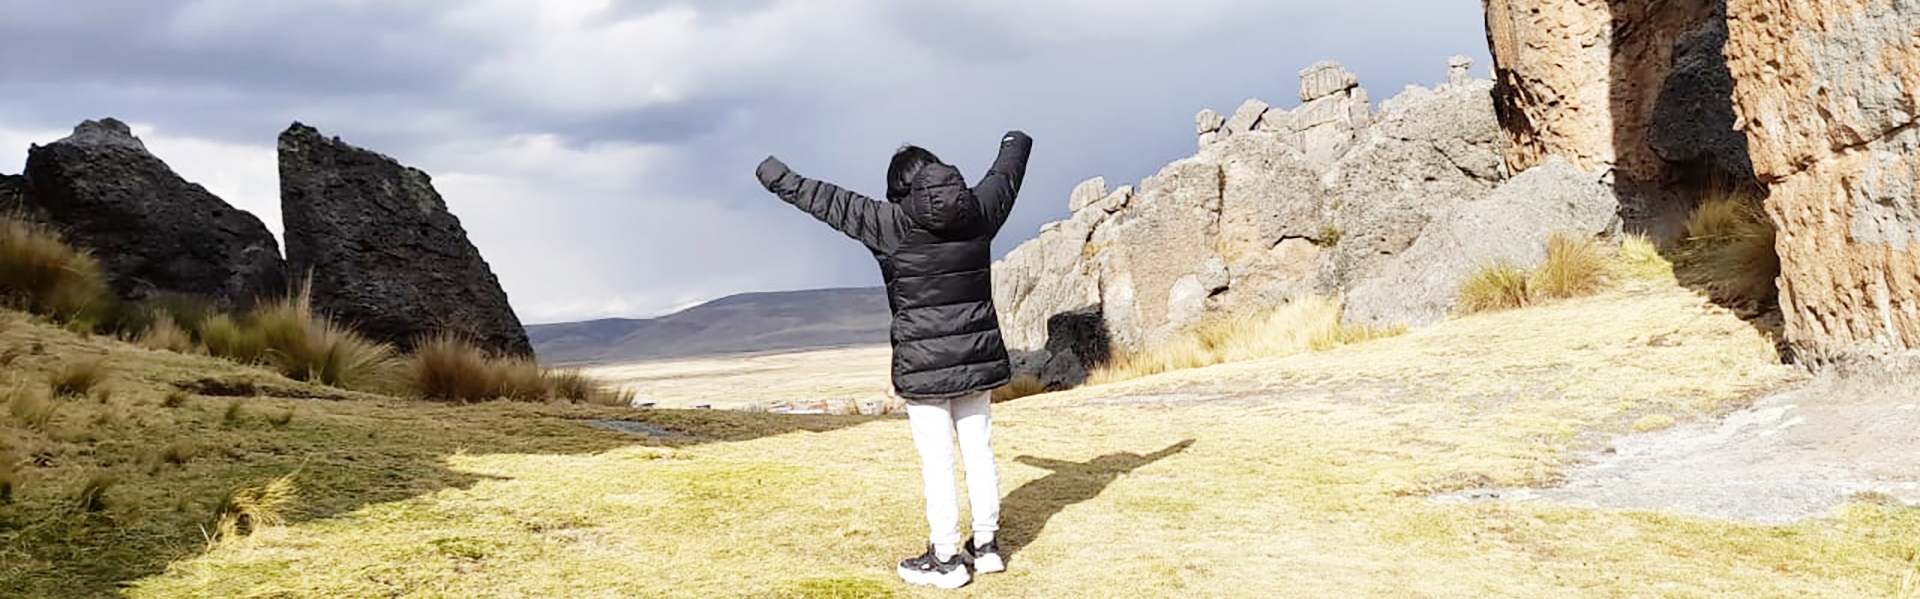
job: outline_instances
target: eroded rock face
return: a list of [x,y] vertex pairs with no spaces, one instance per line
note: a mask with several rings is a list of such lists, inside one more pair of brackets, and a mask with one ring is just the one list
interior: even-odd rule
[[1511,173],[1541,164],[1549,156],[1559,156],[1588,173],[1605,177],[1630,200],[1629,215],[1656,227],[1681,217],[1711,181],[1746,180],[1737,139],[1726,116],[1730,102],[1715,45],[1717,24],[1724,19],[1725,0],[1488,0],[1485,4],[1489,42],[1496,65],[1495,106],[1509,145],[1505,161]]
[[[1377,294],[1382,306],[1410,292],[1379,281],[1398,256],[1420,239],[1437,216],[1457,213],[1456,206],[1483,199],[1503,177],[1501,135],[1491,107],[1491,81],[1454,81],[1432,90],[1413,88],[1373,111],[1356,77],[1334,63],[1320,63],[1301,72],[1302,105],[1288,110],[1255,100],[1242,104],[1231,119],[1204,110],[1195,118],[1202,149],[1197,155],[1172,163],[1138,187],[1107,192],[1105,179],[1090,180],[1076,188],[1069,201],[1073,218],[1044,226],[1039,237],[1017,248],[995,266],[996,301],[1017,371],[1038,375],[1055,387],[1079,383],[1091,362],[1105,360],[1095,345],[1125,354],[1153,346],[1217,313],[1268,309],[1308,295]],[[1381,308],[1382,320],[1401,318],[1412,310]],[[1456,78],[1464,63],[1451,61],[1447,75]],[[1452,296],[1440,283],[1428,295]]]
[[289,266],[295,273],[311,273],[314,308],[350,324],[374,338],[408,348],[424,335],[447,332],[468,336],[490,350],[511,355],[532,356],[527,336],[496,278],[425,173],[296,123],[279,137],[282,198]]
[[1920,348],[1920,205],[1913,194],[1920,179],[1920,128],[1913,127],[1920,112],[1920,3],[1913,0],[1842,0],[1822,2],[1775,0],[1731,0],[1728,4],[1729,41],[1726,49],[1735,85],[1734,105],[1751,145],[1752,163],[1760,180],[1771,187],[1766,209],[1779,230],[1781,304],[1789,340],[1810,357],[1853,352]]
[[60,230],[70,243],[91,250],[102,266],[115,293],[124,299],[138,301],[169,295],[185,295],[208,299],[223,308],[243,308],[259,298],[287,292],[285,269],[276,239],[259,219],[178,176],[119,121],[108,119],[81,123],[70,137],[30,149],[25,178],[33,193],[13,195],[29,213]]

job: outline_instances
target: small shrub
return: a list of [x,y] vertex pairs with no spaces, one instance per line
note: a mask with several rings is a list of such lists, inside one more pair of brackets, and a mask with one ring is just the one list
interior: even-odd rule
[[31,312],[70,322],[100,308],[110,295],[106,280],[97,260],[84,250],[76,250],[64,243],[56,233],[16,215],[0,216],[0,297]]
[[214,541],[236,538],[242,534],[249,534],[265,528],[285,524],[283,512],[296,497],[297,489],[294,480],[294,474],[288,474],[265,485],[257,487],[240,487],[228,492],[222,499],[216,511]]
[[49,387],[57,397],[83,397],[107,378],[108,374],[104,359],[71,361],[54,373],[49,382]]
[[1469,314],[1498,310],[1515,309],[1527,306],[1531,298],[1528,287],[1529,273],[1518,267],[1504,263],[1495,263],[1484,267],[1463,282],[1458,299],[1458,311]]
[[9,390],[8,408],[10,416],[20,425],[33,430],[45,431],[48,424],[59,408],[58,402],[52,401],[41,389],[30,387],[17,387]]
[[1589,238],[1566,234],[1554,234],[1547,242],[1546,260],[1529,277],[1525,290],[1534,298],[1564,299],[1591,295],[1601,290],[1607,282],[1607,261],[1599,245]]
[[1681,253],[1682,282],[1705,287],[1716,301],[1757,309],[1771,306],[1778,298],[1776,279],[1781,271],[1776,246],[1776,230],[1756,199],[1737,194],[1720,193],[1707,198],[1689,216],[1687,238]]
[[241,424],[244,418],[244,408],[242,402],[238,400],[228,401],[227,406],[222,415],[222,424],[229,427],[235,427]]
[[1015,376],[1008,384],[993,390],[991,400],[994,403],[1014,400],[1044,393],[1048,391],[1046,383],[1037,377],[1030,374],[1021,374]]
[[275,428],[283,428],[289,425],[294,418],[296,412],[291,407],[283,410],[275,412],[267,416],[267,422]]
[[74,501],[76,509],[90,513],[96,513],[105,510],[108,506],[108,491],[119,482],[118,476],[109,472],[99,472],[88,478],[76,495]]
[[198,353],[198,346],[189,332],[177,324],[174,318],[165,312],[155,312],[150,323],[137,339],[135,344],[148,349],[186,354]]
[[163,399],[161,403],[162,407],[169,408],[178,408],[187,404],[191,398],[189,394],[181,390],[172,390]]
[[265,339],[256,329],[244,328],[230,316],[223,314],[216,314],[201,322],[198,329],[201,342],[210,355],[245,364],[256,364],[262,362],[266,348]]

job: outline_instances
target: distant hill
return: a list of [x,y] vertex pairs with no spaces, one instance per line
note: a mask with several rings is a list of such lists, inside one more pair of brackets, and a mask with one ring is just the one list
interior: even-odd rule
[[654,319],[606,319],[572,323],[527,326],[527,332],[542,362],[561,364],[603,363],[885,343],[888,339],[889,311],[883,287],[741,294],[720,299],[677,313]]

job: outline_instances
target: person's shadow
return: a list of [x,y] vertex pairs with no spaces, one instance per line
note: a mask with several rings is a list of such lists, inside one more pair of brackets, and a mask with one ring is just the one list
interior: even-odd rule
[[1032,542],[1051,518],[1069,506],[1092,499],[1122,475],[1185,450],[1195,442],[1192,438],[1147,455],[1128,453],[1107,454],[1085,463],[1069,462],[1022,455],[1014,459],[1022,464],[1052,470],[1051,474],[1024,484],[1002,499],[1001,531],[995,536],[1001,545],[1003,553],[1010,556]]

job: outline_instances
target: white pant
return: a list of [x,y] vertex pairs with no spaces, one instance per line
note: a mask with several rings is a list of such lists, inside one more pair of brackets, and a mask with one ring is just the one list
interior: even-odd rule
[[915,444],[921,457],[924,483],[926,516],[930,529],[930,542],[939,545],[956,545],[960,542],[958,501],[954,467],[954,439],[957,430],[961,456],[964,462],[972,517],[972,529],[976,532],[994,532],[998,530],[1000,500],[997,470],[991,448],[990,391],[946,401],[907,402],[907,411]]

